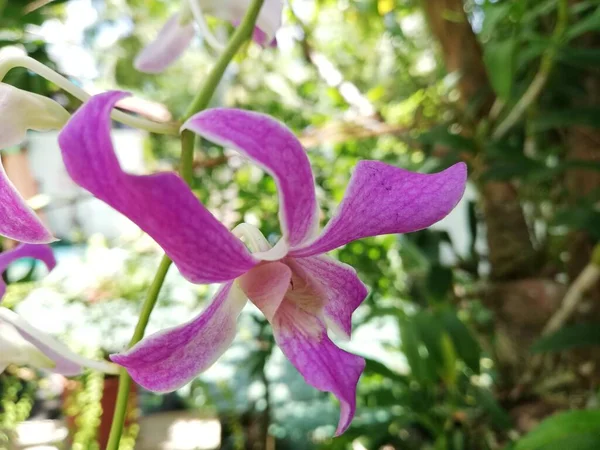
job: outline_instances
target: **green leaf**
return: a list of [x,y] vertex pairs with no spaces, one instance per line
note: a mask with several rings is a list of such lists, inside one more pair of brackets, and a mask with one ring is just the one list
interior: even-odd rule
[[583,450],[597,450],[600,446],[600,410],[579,410],[560,413],[552,416],[543,421],[540,425],[520,440],[515,446],[515,450],[560,450],[564,449]]
[[504,430],[509,429],[512,425],[512,420],[510,416],[500,405],[490,391],[482,388],[477,388],[475,392],[477,400],[477,404],[482,407],[492,420],[493,425],[497,428]]
[[513,83],[515,63],[515,51],[518,44],[516,38],[509,38],[502,41],[488,43],[485,47],[484,56],[484,60],[490,79],[492,86],[498,97],[506,102],[510,97]]
[[427,273],[427,289],[430,295],[437,301],[443,301],[451,291],[453,284],[453,273],[451,269],[435,262]]
[[377,374],[408,386],[409,382],[408,377],[405,376],[394,371],[389,368],[384,364],[376,360],[363,356],[366,362],[365,373]]
[[536,353],[545,352],[555,352],[575,348],[591,346],[600,346],[600,323],[588,323],[569,326],[560,329],[551,335],[545,336],[535,342],[531,347],[531,351]]
[[456,315],[453,311],[448,310],[442,314],[442,320],[445,329],[451,338],[457,351],[458,355],[473,372],[479,373],[480,369],[481,348],[469,329]]
[[578,21],[572,26],[568,29],[566,33],[566,37],[570,40],[575,38],[587,32],[593,31],[597,31],[600,27],[600,6],[598,6],[595,11],[591,14],[587,15],[582,19]]
[[535,131],[544,131],[556,127],[566,127],[574,125],[581,125],[596,128],[600,128],[600,107],[583,107],[581,108],[575,108],[555,110],[545,111],[541,113],[536,117],[532,119],[530,123]]
[[422,144],[429,145],[439,145],[461,152],[466,151],[471,153],[475,153],[476,147],[475,142],[471,139],[465,137],[458,134],[451,133],[448,129],[448,127],[441,125],[433,128],[426,132],[419,135],[418,139]]

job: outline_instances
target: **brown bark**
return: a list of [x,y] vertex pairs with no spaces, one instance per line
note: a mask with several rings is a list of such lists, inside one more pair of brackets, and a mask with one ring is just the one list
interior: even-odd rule
[[[459,88],[464,108],[476,112],[476,121],[484,118],[495,100],[484,65],[481,48],[467,18],[462,0],[422,0],[422,6],[432,32],[440,45],[447,72],[460,72]],[[535,268],[536,255],[530,239],[529,232],[516,189],[508,182],[485,183],[481,189],[483,213],[487,229],[487,240],[491,270],[491,277],[496,280],[511,280],[531,275]],[[473,99],[480,99],[475,101],[478,106],[473,108]]]
[[422,0],[422,6],[432,32],[439,42],[447,71],[451,73],[456,72],[460,75],[459,86],[462,102],[465,107],[470,106],[474,100],[479,105],[473,110],[476,116],[486,115],[494,100],[494,96],[491,89],[483,60],[482,51],[469,23],[462,0]]

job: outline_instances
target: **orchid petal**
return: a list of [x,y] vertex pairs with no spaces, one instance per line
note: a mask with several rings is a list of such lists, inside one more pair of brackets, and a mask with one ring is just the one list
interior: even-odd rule
[[292,246],[298,246],[310,239],[312,239],[318,226],[318,208],[315,195],[314,179],[306,152],[291,131],[282,124],[268,116],[253,112],[234,109],[214,108],[197,114],[188,120],[181,128],[190,130],[218,144],[233,148],[253,160],[273,176],[279,189],[280,197],[280,221],[285,242]]
[[[236,26],[241,22],[251,4],[251,0],[190,0],[193,1],[199,1],[203,10],[208,14],[229,22]],[[256,41],[261,45],[265,46],[271,43],[274,39],[276,32],[281,26],[282,22],[283,4],[283,0],[265,0],[257,19],[256,26],[263,34],[261,41]]]
[[271,321],[284,298],[287,291],[290,287],[290,283],[292,276],[292,272],[290,268],[282,263],[275,262],[261,265],[254,268],[246,274],[239,278],[238,282],[240,287],[251,301],[257,306],[268,320]]
[[235,336],[237,319],[246,302],[245,294],[231,281],[220,288],[209,307],[194,319],[183,325],[158,332],[148,337],[127,351],[110,356],[113,361],[126,368],[133,379],[143,387],[155,392],[168,392],[178,389],[190,381],[201,372],[209,368],[230,346]]
[[[4,272],[11,263],[22,258],[34,258],[43,261],[49,271],[55,267],[56,263],[52,250],[49,246],[45,245],[26,244],[22,244],[11,250],[7,251],[0,254],[0,273]],[[2,278],[0,278],[0,302],[6,291],[6,285]]]
[[285,301],[278,309],[273,322],[273,329],[276,342],[286,356],[297,369],[308,384],[320,390],[333,393],[339,399],[341,412],[336,435],[342,434],[349,426],[354,416],[356,407],[356,387],[365,365],[364,359],[340,349],[328,338],[325,326],[321,320],[298,307],[294,303]]
[[324,309],[325,320],[329,328],[342,338],[350,339],[352,325],[351,318],[353,313],[365,299],[368,293],[367,288],[358,277],[355,270],[350,266],[337,261],[325,255],[304,258],[292,258],[293,263],[301,267],[305,276],[320,284],[323,288],[322,292],[326,298]]
[[0,111],[2,111],[2,119],[0,123],[0,148],[5,148],[17,145],[25,139],[27,130],[45,131],[59,129],[69,120],[69,114],[60,104],[49,98],[33,93],[19,89],[5,83],[0,82]]
[[[27,130],[31,129],[41,131],[61,128],[69,118],[67,111],[55,101],[40,95],[21,90],[7,84],[0,82],[0,109],[2,116],[0,123],[0,148],[6,148],[19,144],[25,139]],[[36,243],[47,243],[55,240],[18,192],[0,164],[0,235],[23,242]]]
[[195,34],[194,29],[193,22],[189,21],[182,22],[181,14],[175,14],[167,21],[154,40],[145,47],[137,56],[134,62],[134,67],[139,71],[147,73],[160,73],[173,63],[180,57],[190,44]]
[[333,216],[318,238],[307,246],[292,249],[290,256],[303,257],[324,253],[360,238],[379,235],[412,232],[428,227],[446,216],[456,205],[463,195],[467,176],[466,165],[460,162],[441,172],[433,174],[420,174],[375,161],[360,161],[355,168],[344,197]]
[[[0,324],[4,326],[8,325],[14,327],[22,337],[36,348],[48,358],[53,361],[54,365],[51,369],[53,372],[62,374],[68,376],[77,375],[81,373],[84,367],[88,367],[97,370],[108,373],[118,373],[118,367],[108,362],[91,360],[83,357],[73,352],[67,347],[48,335],[35,328],[12,311],[4,307],[0,307]],[[36,364],[36,359],[30,358],[26,363],[31,363]]]
[[68,173],[75,182],[118,211],[125,215],[156,240],[178,267],[184,277],[194,283],[209,283],[233,280],[250,269],[257,263],[241,241],[234,236],[198,201],[189,188],[179,176],[173,173],[163,173],[146,176],[135,176],[123,172],[116,157],[110,138],[110,112],[114,104],[126,94],[118,92],[110,92],[93,97],[74,115],[59,136],[59,143]]

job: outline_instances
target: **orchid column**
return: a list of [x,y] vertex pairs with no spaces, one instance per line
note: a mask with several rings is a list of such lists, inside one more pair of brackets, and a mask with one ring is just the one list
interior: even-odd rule
[[[207,107],[229,64],[246,41],[256,35],[255,26],[260,15],[271,14],[278,15],[280,20],[282,4],[277,0],[275,8],[261,12],[264,0],[253,0],[247,7],[246,13],[241,22],[209,74],[198,94],[190,105],[183,119],[186,120]],[[128,346],[132,347],[142,339],[151,314],[172,261],[165,255],[160,264],[143,306],[136,328]],[[126,369],[122,368],[120,373],[118,397],[112,424],[107,450],[118,450],[121,436],[123,431],[131,382],[131,378]],[[181,154],[180,175],[190,185],[193,175],[193,161],[195,136],[192,131],[184,130],[181,135]],[[185,28],[182,35],[177,33],[177,16],[169,22],[174,22],[175,34],[169,33],[172,38],[171,43],[181,49],[177,55],[183,51],[189,41],[189,29]],[[172,61],[164,60],[158,63],[159,68],[153,67],[154,71],[158,71]],[[166,57],[172,49],[167,46],[166,52],[159,56]],[[189,5],[197,1],[190,0]],[[138,59],[138,66],[143,66]],[[275,28],[270,32],[274,34]]]

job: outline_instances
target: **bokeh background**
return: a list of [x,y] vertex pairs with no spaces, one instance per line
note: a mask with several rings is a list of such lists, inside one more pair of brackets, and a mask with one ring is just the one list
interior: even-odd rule
[[[138,388],[132,396],[127,432],[121,447],[139,449],[336,450],[599,449],[600,443],[599,374],[600,320],[600,3],[596,0],[292,0],[287,3],[276,50],[247,45],[228,70],[211,104],[239,107],[269,113],[293,128],[306,148],[315,174],[324,222],[341,199],[353,166],[361,159],[373,159],[417,171],[434,172],[462,160],[470,166],[466,196],[453,213],[431,229],[407,235],[371,238],[349,244],[334,255],[354,267],[371,292],[356,315],[353,342],[339,344],[367,358],[367,366],[359,385],[357,417],[343,436],[332,440],[339,408],[332,397],[308,387],[276,347],[266,320],[251,306],[242,315],[235,344],[215,366],[176,393],[160,397]],[[15,263],[4,276],[11,282],[4,304],[88,356],[100,357],[123,348],[132,332],[141,303],[160,258],[160,249],[131,223],[75,186],[69,179],[60,160],[55,133],[31,133],[21,147],[1,150],[7,173],[62,241],[53,244],[60,264],[49,276],[32,262]],[[121,88],[136,95],[126,108],[163,122],[181,116],[217,57],[198,37],[183,59],[159,76],[137,73],[131,61],[180,3],[172,0],[56,0],[52,2],[0,0],[0,54],[20,48],[92,93]],[[101,449],[114,398],[116,381],[91,372],[72,380],[12,365],[0,378],[0,449]],[[193,189],[206,206],[230,228],[242,221],[258,226],[272,243],[279,237],[276,189],[273,180],[235,154],[202,141],[196,153]],[[175,138],[148,134],[115,124],[113,138],[123,166],[134,174],[177,169],[180,144]],[[173,268],[150,323],[149,332],[185,321],[204,308],[215,287],[189,285]],[[14,68],[3,81],[54,98],[74,112],[80,102],[28,70]],[[233,31],[225,23],[209,21],[223,40]]]

